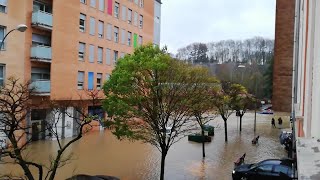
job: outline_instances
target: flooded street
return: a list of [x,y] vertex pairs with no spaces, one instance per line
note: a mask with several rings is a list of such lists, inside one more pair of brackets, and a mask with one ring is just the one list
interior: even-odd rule
[[[172,146],[166,159],[165,179],[172,180],[184,180],[227,179],[231,179],[231,173],[234,166],[233,162],[244,153],[246,153],[245,163],[256,162],[268,158],[281,158],[286,156],[285,150],[280,146],[279,137],[280,130],[271,128],[271,121],[272,115],[257,115],[257,131],[255,135],[253,132],[253,113],[246,113],[243,119],[242,134],[239,133],[237,119],[234,114],[228,119],[228,143],[224,143],[224,131],[222,119],[218,118],[211,122],[212,125],[217,126],[212,142],[206,144],[206,158],[202,161],[202,153],[201,144],[190,142],[185,138],[176,144]],[[60,169],[57,174],[56,179],[65,179],[75,174],[108,175],[116,176],[123,180],[149,180],[158,179],[160,168],[160,154],[157,149],[147,144],[142,144],[138,142],[119,141],[107,130],[103,132],[96,132],[86,135],[78,142],[73,145],[70,150],[73,154],[73,161]],[[55,141],[43,141],[34,143],[30,146],[30,158],[34,159],[43,163],[48,163],[49,155],[53,153],[56,145]],[[16,174],[22,172],[16,169],[20,168],[0,165],[0,173],[9,172]],[[251,140],[258,135],[260,135],[259,144],[255,146],[251,144]],[[283,118],[284,122],[285,128],[289,127],[288,120]]]

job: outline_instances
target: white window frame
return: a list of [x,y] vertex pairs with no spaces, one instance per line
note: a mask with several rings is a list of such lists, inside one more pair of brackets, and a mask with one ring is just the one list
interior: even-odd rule
[[[86,28],[86,14],[80,13],[79,22],[79,31],[81,32],[85,32]],[[81,20],[83,21],[83,25],[80,24]],[[83,19],[81,18],[84,17]]]
[[100,90],[102,87],[102,80],[103,76],[102,73],[97,73],[96,84],[96,88]]
[[114,42],[117,43],[119,42],[119,27],[115,26],[114,27]]
[[[85,54],[86,44],[82,42],[79,42],[78,58],[78,60],[83,61],[84,61],[85,57]],[[84,48],[83,47],[83,52],[81,52],[81,48],[82,44]]]
[[114,5],[114,16],[115,18],[119,18],[120,8],[120,4],[117,2],[115,2]]
[[90,7],[96,8],[96,0],[90,0]]
[[4,9],[4,11],[0,11],[0,13],[7,13],[8,7],[7,6],[8,4],[7,0],[0,0],[0,7],[1,5]]
[[[84,89],[84,85],[85,73],[84,71],[78,71],[77,87],[78,90],[83,90]],[[80,74],[82,74],[82,79],[80,79]]]
[[142,29],[143,27],[143,15],[140,14],[139,17],[139,28]]
[[98,60],[96,61],[100,64],[104,63],[103,62],[103,48],[102,47],[98,47],[98,53],[97,51],[98,55]]
[[128,24],[132,24],[132,11],[133,13],[132,9],[129,9],[128,7],[128,17],[127,21],[128,19]]
[[104,22],[100,20],[98,22],[98,36],[99,38],[103,38],[104,34]]

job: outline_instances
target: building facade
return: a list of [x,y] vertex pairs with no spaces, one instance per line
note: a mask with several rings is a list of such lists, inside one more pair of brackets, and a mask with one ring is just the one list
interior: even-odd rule
[[293,54],[294,46],[293,48],[294,32],[295,3],[295,0],[276,0],[276,16],[275,37],[274,56],[273,79],[273,86],[272,103],[274,111],[285,112],[291,112],[291,101],[292,63]]
[[[80,100],[85,90],[101,89],[104,81],[108,79],[118,59],[133,52],[135,48],[142,44],[152,43],[158,46],[160,42],[161,0],[22,0],[0,0],[0,42],[7,32],[8,32],[19,24],[24,24],[29,27],[24,33],[13,32],[8,36],[0,53],[0,84],[3,85],[8,77],[13,76],[24,82],[31,80],[32,86],[36,88],[36,94],[32,100],[36,103],[45,98],[53,101]],[[27,119],[27,123],[34,129],[42,129],[44,121],[53,114],[46,109],[32,109]],[[61,137],[71,137],[74,133],[74,123],[72,119],[65,117],[60,126]],[[30,138],[37,140],[43,138],[43,133]],[[74,113],[73,107],[68,107],[64,112]],[[87,111],[96,108],[88,106]]]

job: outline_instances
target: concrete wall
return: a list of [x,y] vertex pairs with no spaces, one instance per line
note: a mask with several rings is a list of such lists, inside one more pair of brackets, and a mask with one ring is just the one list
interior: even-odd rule
[[294,37],[294,26],[295,4],[295,0],[277,0],[276,7],[276,17],[275,40],[275,53],[273,81],[273,93],[272,102],[274,110],[278,111],[287,112],[291,112],[291,98],[292,76],[292,72]]

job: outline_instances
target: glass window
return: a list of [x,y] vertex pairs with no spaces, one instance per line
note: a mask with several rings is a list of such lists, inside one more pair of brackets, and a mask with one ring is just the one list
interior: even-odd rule
[[105,0],[99,0],[99,9],[100,11],[104,11],[105,5]]
[[111,65],[111,49],[106,49],[106,63],[107,65]]
[[102,47],[98,47],[98,63],[103,63],[103,48]]
[[139,6],[142,8],[144,7],[144,0],[140,0]]
[[112,40],[112,25],[108,23],[107,26],[107,38],[108,40]]
[[134,26],[138,26],[138,13],[136,12],[134,12]]
[[140,0],[134,0],[134,3],[138,5],[138,1]]
[[131,43],[132,33],[128,31],[128,38],[127,45],[130,46],[131,46]]
[[35,2],[34,0],[33,5],[33,12],[42,11],[48,13],[52,13],[52,6],[41,2]]
[[103,36],[104,30],[104,22],[99,20],[98,23],[98,36],[99,38],[103,38],[104,34]]
[[97,89],[101,89],[102,83],[102,73],[97,73],[97,83],[96,81],[97,85],[96,84],[97,88]]
[[4,86],[5,74],[5,65],[4,64],[0,64],[0,86]]
[[90,35],[94,35],[95,33],[95,18],[94,17],[90,17]]
[[114,13],[114,17],[119,18],[119,8],[120,6],[118,2],[115,2]]
[[122,5],[122,8],[121,13],[122,13],[121,17],[123,21],[126,21],[126,17],[127,19],[126,14],[126,8],[127,10],[126,6]]
[[141,14],[139,17],[139,28],[143,28],[143,16]]
[[114,51],[114,63],[115,65],[118,59],[118,51]]
[[94,45],[90,45],[89,48],[89,62],[93,63],[94,61]]
[[33,33],[32,36],[32,45],[35,46],[51,46],[51,38],[48,36],[46,36],[38,34]]
[[80,0],[81,3],[86,4],[86,0]]
[[119,37],[119,28],[115,26],[114,29],[114,42],[118,43]]
[[121,29],[121,44],[125,44],[126,37],[126,33],[125,29]]
[[139,45],[142,45],[143,43],[143,37],[141,36],[139,36],[139,40],[137,41],[139,41]]
[[274,172],[278,173],[282,173],[287,174],[288,172],[288,167],[280,165],[276,165],[275,167],[274,165]]
[[96,0],[90,0],[90,6],[92,7],[96,7]]
[[78,71],[78,81],[77,85],[78,89],[83,89],[84,87],[84,71]]
[[130,9],[128,9],[128,23],[131,24],[132,22],[132,10]]
[[121,58],[124,58],[125,54],[124,52],[121,52],[120,55]]
[[110,74],[108,73],[106,73],[106,80],[109,80],[110,78]]
[[79,42],[79,46],[78,59],[82,61],[84,60],[85,52],[85,43]]
[[[6,27],[2,26],[0,26],[0,44],[1,44],[4,37],[6,33]],[[0,46],[0,50],[4,50],[5,48],[5,43],[4,41],[1,48]]]
[[6,13],[7,11],[7,0],[0,0],[0,12],[2,13]]
[[86,19],[86,15],[81,13],[80,14],[79,28],[80,32],[85,32],[85,27]]
[[263,172],[271,172],[272,170],[273,165],[268,164],[266,165],[261,165],[256,168],[258,170],[256,171]]

